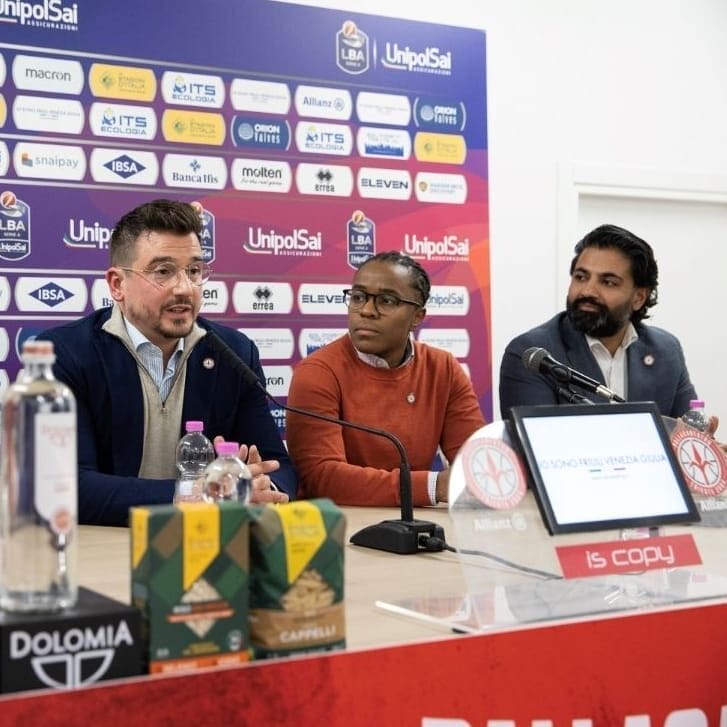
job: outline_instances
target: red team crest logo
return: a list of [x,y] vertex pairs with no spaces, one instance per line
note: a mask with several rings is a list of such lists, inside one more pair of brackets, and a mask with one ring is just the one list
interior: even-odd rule
[[727,487],[727,465],[724,455],[715,440],[708,435],[697,430],[689,428],[675,430],[670,440],[689,488],[695,493],[706,496],[719,496]]
[[477,499],[490,508],[502,510],[514,507],[523,499],[526,491],[526,480],[520,460],[512,448],[499,439],[482,438],[471,440],[464,445],[462,453],[462,461],[467,489]]

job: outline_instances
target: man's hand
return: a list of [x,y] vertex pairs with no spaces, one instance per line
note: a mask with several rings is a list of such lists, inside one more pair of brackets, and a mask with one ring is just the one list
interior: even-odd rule
[[[252,485],[250,497],[250,504],[281,503],[288,502],[289,498],[286,493],[274,489],[272,482],[268,474],[279,469],[280,465],[277,460],[263,460],[256,446],[242,444],[239,450],[238,457],[248,465],[252,479]],[[222,436],[214,437],[214,445],[225,440]]]
[[437,502],[448,502],[449,487],[450,469],[446,468],[438,473],[436,481],[436,498]]

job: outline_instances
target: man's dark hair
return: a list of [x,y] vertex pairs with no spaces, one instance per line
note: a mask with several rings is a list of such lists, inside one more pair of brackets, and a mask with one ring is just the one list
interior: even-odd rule
[[579,257],[586,248],[595,247],[602,249],[616,249],[629,258],[630,262],[632,278],[636,287],[649,288],[650,292],[645,303],[639,310],[633,311],[631,319],[634,324],[648,317],[648,309],[656,305],[658,296],[658,267],[651,246],[644,240],[625,229],[614,225],[606,224],[596,228],[584,236],[576,245],[574,249],[575,254],[570,267],[570,274],[572,275]]
[[369,258],[358,267],[360,269],[372,262],[382,262],[395,264],[406,268],[409,274],[412,287],[419,291],[422,299],[422,306],[425,306],[429,297],[431,286],[429,276],[422,266],[415,260],[405,254],[395,251],[386,251],[377,254]]
[[152,232],[168,232],[180,236],[193,233],[200,237],[202,230],[202,220],[198,210],[188,203],[162,199],[157,199],[139,206],[125,214],[117,223],[112,232],[110,242],[110,265],[118,266],[129,265],[134,260],[136,241],[142,234]]

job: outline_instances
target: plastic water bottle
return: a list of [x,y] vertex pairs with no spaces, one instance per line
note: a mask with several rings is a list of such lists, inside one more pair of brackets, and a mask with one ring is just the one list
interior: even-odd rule
[[0,605],[4,610],[35,612],[54,611],[74,605],[77,599],[76,561],[77,538],[77,427],[75,398],[69,388],[54,378],[52,366],[55,360],[53,343],[45,341],[25,341],[22,351],[24,374],[5,391],[2,407],[2,445],[0,451],[0,539],[2,550],[0,561]]
[[222,442],[216,445],[217,457],[205,470],[204,481],[204,500],[210,502],[231,501],[249,502],[251,490],[251,474],[246,464],[238,457],[239,449],[239,444],[235,442]]
[[206,468],[215,458],[214,448],[211,441],[203,434],[204,423],[200,421],[186,421],[185,426],[186,432],[179,441],[176,451],[176,462],[179,473],[176,482],[174,498],[174,503],[198,501],[202,500],[202,479]]
[[703,432],[708,430],[708,417],[705,412],[705,402],[702,400],[690,400],[689,405],[689,410],[683,414],[682,421],[689,426]]

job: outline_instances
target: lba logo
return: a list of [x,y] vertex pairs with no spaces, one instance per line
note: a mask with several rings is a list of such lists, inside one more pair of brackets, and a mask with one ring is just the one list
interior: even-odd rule
[[369,38],[352,20],[348,20],[343,23],[342,28],[336,33],[336,64],[343,71],[350,74],[361,74],[369,69]]
[[7,190],[0,193],[0,259],[13,262],[20,260],[28,256],[31,250],[30,239],[30,207],[24,202],[18,199],[12,191]]

